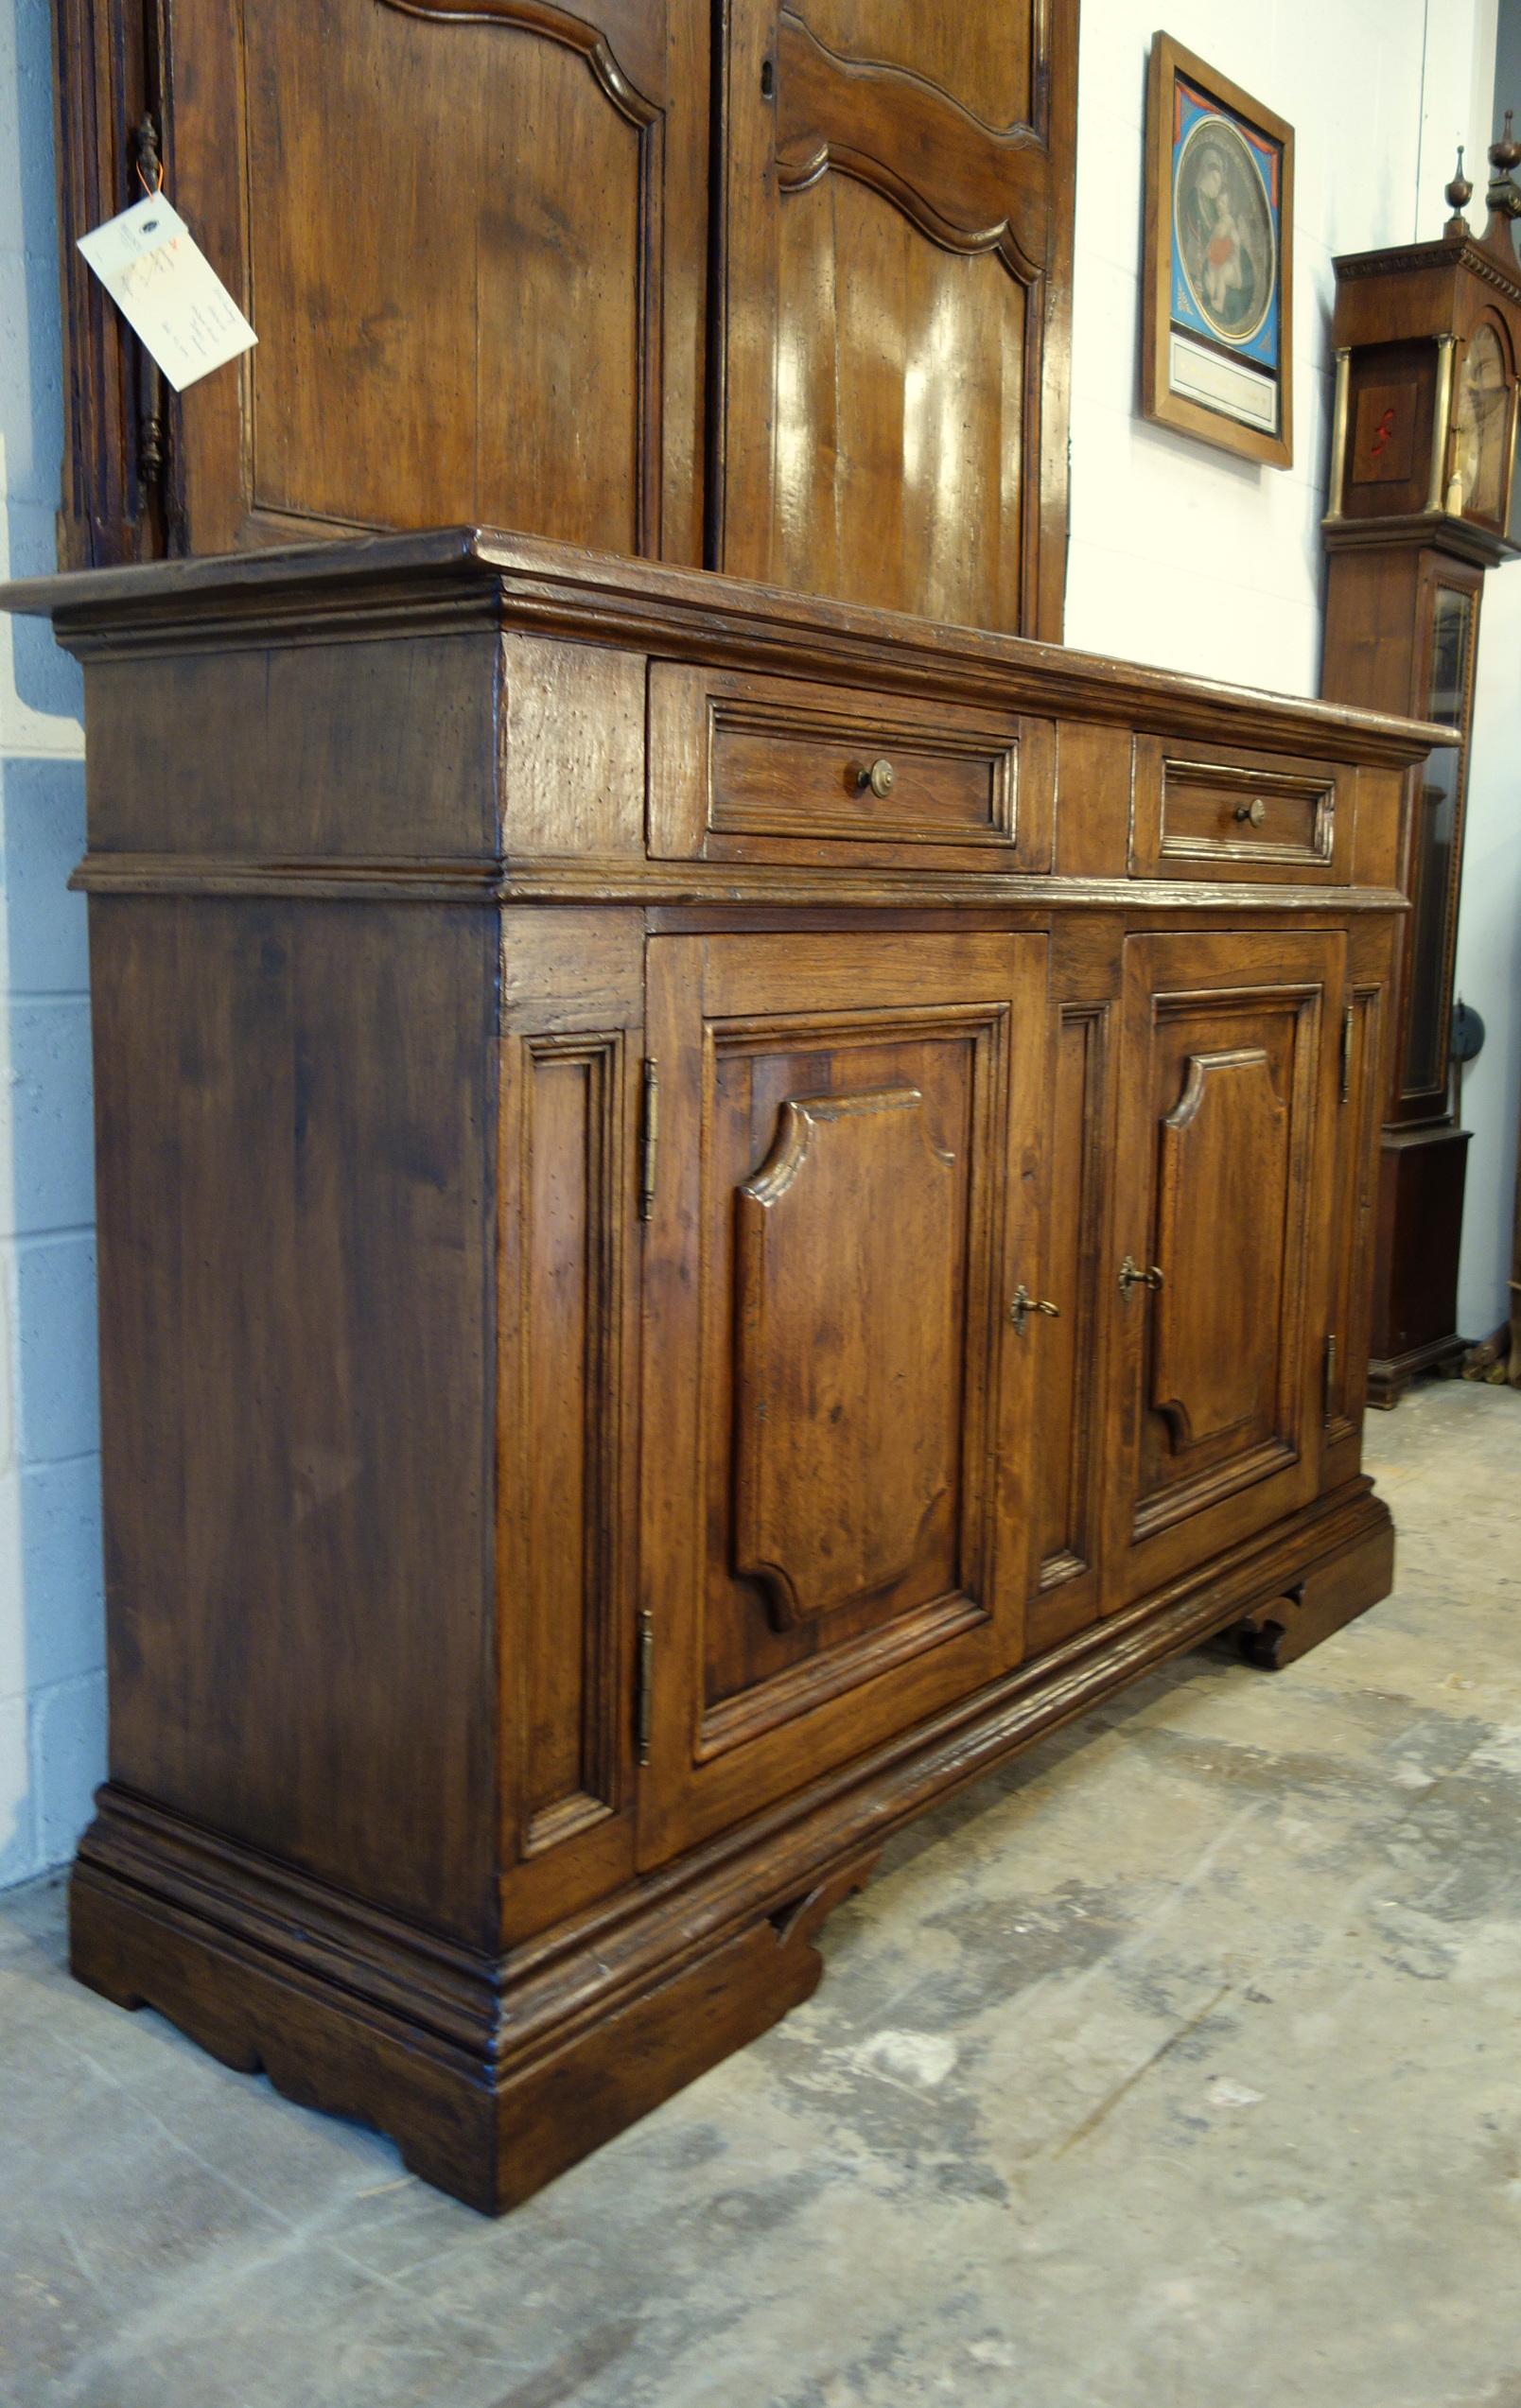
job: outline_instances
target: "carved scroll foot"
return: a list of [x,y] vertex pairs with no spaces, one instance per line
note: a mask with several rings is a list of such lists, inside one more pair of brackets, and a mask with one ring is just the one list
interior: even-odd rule
[[1350,1546],[1313,1565],[1283,1593],[1251,1608],[1238,1627],[1239,1645],[1244,1660],[1260,1668],[1280,1671],[1389,1595],[1393,1580],[1394,1533],[1386,1511],[1377,1525]]

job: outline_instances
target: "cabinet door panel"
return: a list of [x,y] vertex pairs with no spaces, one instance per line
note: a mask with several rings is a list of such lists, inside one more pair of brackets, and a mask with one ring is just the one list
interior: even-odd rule
[[177,199],[260,334],[236,372],[189,390],[177,411],[179,505],[190,548],[201,551],[288,537],[304,525],[424,526],[472,518],[627,552],[693,557],[705,101],[702,53],[692,1],[582,0],[575,11],[525,0],[169,0],[174,63],[168,161]]
[[[1285,1248],[1272,1235],[1284,1230],[1289,1163],[1283,1051],[1292,1024],[1281,1019],[1256,1042],[1211,1047],[1191,1028],[1181,1063],[1183,1092],[1161,1122],[1156,1254],[1168,1272],[1155,1301],[1151,1403],[1167,1426],[1171,1463],[1157,1476],[1179,1475],[1173,1468],[1273,1438],[1279,1367],[1272,1350],[1252,1344],[1253,1333],[1280,1328],[1285,1306]],[[1261,1228],[1263,1243],[1239,1236]],[[1222,1277],[1222,1255],[1230,1248],[1230,1271]]]
[[832,937],[827,980],[815,941],[784,937],[657,938],[649,949],[649,1039],[660,1093],[659,1163],[646,1255],[646,1440],[641,1595],[655,1644],[653,1767],[641,1813],[643,1854],[651,1860],[799,1783],[1019,1660],[1031,1562],[1026,1476],[1034,1352],[1005,1319],[1014,1284],[1036,1285],[1038,1228],[1012,1163],[1040,1155],[1044,937]]
[[1059,926],[1053,939],[1053,1042],[1046,1178],[1043,1297],[1057,1307],[1057,1318],[1030,1317],[1030,1341],[1039,1351],[1037,1376],[1040,1407],[1033,1435],[1036,1580],[1026,1618],[1027,1653],[1054,1646],[1097,1619],[1101,1611],[1103,1520],[1107,1470],[1103,1432],[1106,1352],[1110,1335],[1107,1205],[1114,1140],[1120,937],[1093,920]]
[[733,9],[726,80],[725,376],[720,448],[719,564],[732,572],[956,621],[1059,635],[1075,49],[1075,11],[972,7],[953,19],[921,1],[891,10],[851,0],[804,0],[796,9],[743,0]]
[[[939,1560],[938,1585],[953,1568],[947,1524],[957,1474],[960,1235],[955,1158],[937,1142],[921,1088],[899,1086],[783,1100],[772,1157],[737,1193],[735,1395],[737,1573],[762,1585],[774,1624],[788,1630],[900,1586],[925,1554]],[[861,1209],[873,1196],[893,1198],[892,1212],[862,1228]]]
[[1343,938],[1287,931],[1275,935],[1136,936],[1126,946],[1126,1048],[1111,1277],[1127,1254],[1149,1281],[1115,1293],[1118,1449],[1111,1522],[1116,1603],[1309,1498],[1319,1478],[1320,1375],[1327,1307],[1328,1230],[1310,1216],[1315,1164],[1335,1143]]

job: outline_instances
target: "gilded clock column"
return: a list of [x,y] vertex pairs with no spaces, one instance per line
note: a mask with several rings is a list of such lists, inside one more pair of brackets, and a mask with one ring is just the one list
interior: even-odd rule
[[1464,1350],[1456,1307],[1467,1132],[1459,1127],[1450,1087],[1449,1036],[1474,677],[1484,572],[1521,550],[1521,505],[1515,493],[1517,398],[1521,378],[1521,272],[1513,234],[1521,195],[1512,172],[1521,159],[1507,115],[1505,139],[1492,147],[1487,226],[1476,238],[1462,212],[1473,191],[1460,168],[1445,191],[1452,213],[1440,240],[1337,258],[1334,329],[1337,378],[1328,515],[1324,522],[1327,577],[1322,689],[1326,697],[1438,721],[1452,736],[1408,780],[1400,854],[1400,881],[1410,906],[1402,933],[1384,1110],[1370,1402],[1391,1406],[1419,1372],[1455,1369]]

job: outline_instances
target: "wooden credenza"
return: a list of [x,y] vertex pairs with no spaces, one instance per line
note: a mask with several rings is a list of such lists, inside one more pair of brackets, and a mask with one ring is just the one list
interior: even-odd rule
[[771,2023],[814,1986],[819,1926],[905,1818],[1166,1656],[1235,1626],[1258,1661],[1285,1662],[1388,1591],[1392,1528],[1359,1465],[1373,1193],[1402,788],[1433,729],[1201,684],[1025,642],[491,532],[459,531],[114,570],[9,590],[85,663],[110,1643],[111,1771],[72,1881],[74,1969],[111,1998],[159,2007],[221,2057],[394,2134],[410,2166],[485,2209],[508,2206]]

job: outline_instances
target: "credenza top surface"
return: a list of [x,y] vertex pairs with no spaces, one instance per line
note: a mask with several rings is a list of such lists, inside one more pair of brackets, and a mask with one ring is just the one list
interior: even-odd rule
[[797,594],[717,574],[616,557],[488,528],[460,527],[80,572],[0,585],[0,610],[51,618],[59,642],[83,658],[496,625],[730,667],[874,682],[890,689],[1053,712],[1070,718],[1223,738],[1391,766],[1414,760],[1451,737],[1435,725],[1168,672],[1005,634],[960,627]]

